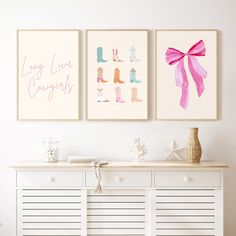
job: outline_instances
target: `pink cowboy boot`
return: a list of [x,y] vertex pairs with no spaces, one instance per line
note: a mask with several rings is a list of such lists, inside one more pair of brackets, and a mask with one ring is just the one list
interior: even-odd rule
[[125,101],[121,99],[121,88],[120,87],[116,87],[115,89],[116,97],[116,102],[122,103],[126,102]]
[[103,77],[103,68],[99,67],[97,70],[97,82],[100,83],[98,82],[106,83],[107,81],[108,80],[104,80]]

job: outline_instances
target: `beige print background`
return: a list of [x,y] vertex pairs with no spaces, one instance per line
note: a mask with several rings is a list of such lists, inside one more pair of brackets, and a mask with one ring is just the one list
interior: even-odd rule
[[[87,34],[87,119],[147,119],[147,82],[148,78],[147,65],[147,31],[88,31]],[[131,102],[131,87],[137,87],[138,91],[138,98],[142,99],[143,101],[139,103],[135,102]],[[97,83],[97,68],[102,67],[104,72],[104,79],[109,81],[106,83]],[[134,67],[136,70],[137,79],[142,81],[138,84],[129,82],[130,70]],[[126,82],[123,84],[113,83],[114,73],[115,68],[120,68],[120,79]],[[104,99],[109,99],[108,103],[97,102],[97,88],[103,88]],[[97,47],[103,47],[103,59],[108,60],[106,63],[97,63]],[[130,51],[129,50],[132,45],[136,48],[136,56],[139,61],[137,62],[129,62]],[[117,86],[121,87],[121,97],[126,103],[117,103],[115,100],[115,89]],[[124,61],[122,62],[112,62],[112,50],[115,46],[118,50],[118,57]]]
[[[79,105],[78,86],[79,75],[78,68],[79,64],[78,59],[79,51],[79,37],[78,39],[79,31],[37,31],[19,31],[18,46],[18,119],[78,119],[79,113]],[[48,92],[39,92],[35,97],[31,98],[28,94],[28,84],[31,77],[31,73],[29,76],[21,77],[21,73],[23,62],[25,56],[27,56],[27,60],[25,64],[25,71],[27,71],[29,65],[38,65],[42,63],[47,66],[43,69],[42,78],[36,83],[41,86],[46,85],[55,84],[62,81],[64,82],[68,74],[70,83],[74,85],[70,93],[66,95],[63,92],[55,90],[52,100],[48,102]],[[56,53],[54,64],[56,67],[58,63],[67,62],[71,60],[74,65],[69,69],[65,69],[51,76],[49,74],[53,53]]]

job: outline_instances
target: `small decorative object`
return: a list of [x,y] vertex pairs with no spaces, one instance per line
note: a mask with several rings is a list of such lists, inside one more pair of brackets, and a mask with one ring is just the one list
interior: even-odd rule
[[69,164],[70,163],[89,163],[94,162],[96,157],[94,156],[80,155],[78,156],[69,156],[67,160]]
[[181,158],[180,153],[182,151],[186,151],[186,147],[182,147],[178,148],[176,146],[175,140],[172,140],[170,146],[170,151],[168,155],[163,159],[165,160],[169,160],[169,159],[174,157],[175,158],[179,160],[182,160],[182,156]]
[[79,88],[79,77],[80,71],[79,64],[79,49],[79,30],[18,30],[17,33],[17,91],[17,116],[18,120],[79,120],[79,107],[80,103]]
[[131,30],[127,29],[111,30],[95,30],[86,30],[87,74],[86,92],[87,100],[87,112],[86,116],[87,120],[148,120],[148,75],[148,41],[149,34],[148,30]]
[[139,138],[135,138],[134,142],[130,150],[130,152],[133,156],[133,159],[132,160],[139,162],[140,162],[144,161],[144,157],[147,153],[147,147],[145,143]]
[[102,179],[100,167],[108,164],[109,163],[105,161],[97,162],[99,161],[94,161],[93,163],[95,175],[98,182],[95,190],[95,193],[102,193],[101,180]]
[[188,139],[187,148],[187,157],[188,161],[190,161],[194,163],[199,163],[201,158],[202,152],[202,151],[198,136],[198,128],[190,128],[189,141]]
[[217,119],[217,30],[157,30],[156,33],[156,112],[156,118],[162,120],[213,120]]
[[59,156],[59,141],[56,141],[51,138],[49,138],[48,141],[43,141],[44,151],[44,153],[45,161],[50,162],[58,162]]

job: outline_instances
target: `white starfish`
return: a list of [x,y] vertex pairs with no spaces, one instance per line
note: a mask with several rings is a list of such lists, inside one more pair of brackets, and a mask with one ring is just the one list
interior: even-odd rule
[[182,151],[186,150],[186,147],[182,147],[178,148],[176,146],[175,140],[172,140],[170,146],[170,152],[164,159],[164,160],[168,160],[169,158],[174,157],[178,159],[178,160],[182,160],[182,157],[177,153],[182,150],[184,150]]

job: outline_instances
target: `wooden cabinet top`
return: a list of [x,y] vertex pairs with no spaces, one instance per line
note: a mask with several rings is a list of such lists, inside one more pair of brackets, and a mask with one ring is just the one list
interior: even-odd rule
[[[211,169],[218,168],[226,168],[229,166],[226,164],[214,161],[202,161],[199,163],[194,163],[183,161],[149,161],[140,163],[134,162],[122,162],[108,161],[108,165],[107,165],[101,168],[107,169],[111,168],[123,168],[152,169],[172,168],[177,169],[202,169],[206,168]],[[65,161],[60,161],[56,163],[52,163],[36,161],[27,161],[23,162],[20,162],[12,165],[9,167],[20,170],[21,169],[85,169],[92,168],[94,164],[90,163],[69,163]]]

